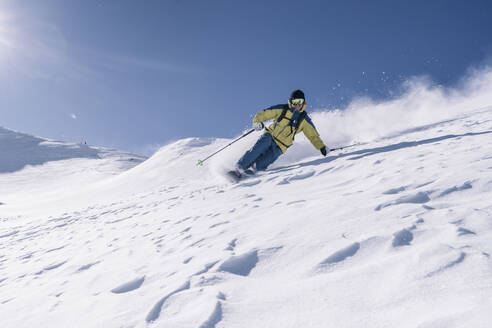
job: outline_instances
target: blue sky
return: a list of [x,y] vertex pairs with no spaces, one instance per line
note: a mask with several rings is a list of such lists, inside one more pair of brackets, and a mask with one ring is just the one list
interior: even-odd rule
[[164,0],[158,1],[94,0],[74,1],[52,0],[1,0],[0,5],[0,126],[55,139],[87,143],[148,154],[154,146],[185,137],[234,137],[250,126],[252,115],[262,108],[284,102],[292,89],[304,89],[311,109],[341,109],[356,97],[365,96],[380,100],[395,96],[404,81],[412,76],[427,75],[437,84],[448,86],[456,84],[469,67],[489,63],[492,50],[492,1],[240,1],[214,0],[204,1]]

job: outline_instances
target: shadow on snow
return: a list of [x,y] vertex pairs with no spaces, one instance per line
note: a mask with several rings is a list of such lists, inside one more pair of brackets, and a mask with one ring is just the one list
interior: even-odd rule
[[432,138],[416,141],[405,142],[374,148],[369,148],[327,157],[303,163],[299,163],[280,167],[271,170],[271,172],[279,172],[288,170],[294,168],[306,167],[311,166],[315,166],[333,161],[340,158],[349,157],[348,160],[356,160],[373,155],[385,153],[402,149],[440,142],[445,140],[457,138],[478,136],[492,133],[492,131],[460,134],[453,134]]

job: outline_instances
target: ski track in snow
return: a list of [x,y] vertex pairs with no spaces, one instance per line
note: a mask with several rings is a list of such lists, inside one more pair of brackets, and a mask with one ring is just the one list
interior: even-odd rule
[[162,308],[167,299],[176,294],[182,291],[186,290],[190,288],[190,283],[188,280],[187,282],[158,301],[150,311],[147,316],[145,320],[148,322],[152,322],[158,319],[160,315],[161,311]]
[[[492,305],[486,298],[491,296],[492,208],[489,201],[492,190],[492,156],[485,154],[491,135],[482,133],[484,125],[478,118],[467,123],[477,130],[471,134],[463,131],[457,120],[431,125],[400,133],[369,146],[360,146],[322,158],[309,158],[297,163],[284,163],[237,184],[229,184],[211,173],[193,181],[180,179],[181,167],[168,174],[163,170],[139,186],[139,175],[152,170],[137,167],[123,174],[125,180],[115,178],[113,192],[124,191],[120,197],[111,198],[108,191],[95,189],[96,197],[65,208],[65,200],[38,205],[39,215],[5,201],[0,214],[0,305],[6,327],[48,326],[45,312],[61,321],[67,315],[87,326],[103,324],[109,327],[134,326],[213,327],[286,327],[303,326],[296,318],[303,318],[306,326],[322,326],[329,316],[337,327],[359,327],[358,314],[368,320],[368,326],[376,327],[385,322],[395,326],[419,316],[419,307],[439,309],[438,316],[422,317],[422,325],[457,316],[464,322],[475,318],[466,305],[479,311]],[[211,144],[194,140],[170,145],[164,157],[180,158],[183,149],[206,147]],[[352,314],[351,305],[366,304],[354,318],[342,314]],[[86,321],[85,313],[91,313],[105,322]],[[381,304],[385,304],[384,318],[372,315],[381,311]],[[458,291],[463,301],[450,301]],[[131,191],[125,190],[126,179],[130,179]],[[186,167],[191,155],[178,165]],[[147,187],[155,179],[162,179],[160,183]],[[450,310],[460,307],[463,315]],[[408,316],[400,311],[411,308]],[[294,300],[303,297],[302,305]],[[163,164],[160,158],[155,167]]]

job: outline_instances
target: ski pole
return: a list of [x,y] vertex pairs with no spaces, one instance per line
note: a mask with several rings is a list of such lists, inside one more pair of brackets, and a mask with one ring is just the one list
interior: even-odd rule
[[231,145],[236,142],[250,134],[256,130],[254,129],[252,129],[238,138],[231,142],[227,145],[202,160],[198,160],[197,166],[202,166],[205,161],[213,156]]
[[330,153],[332,151],[340,150],[351,147],[356,146],[361,144],[359,143],[356,143],[349,145],[336,148],[334,148],[330,149]]

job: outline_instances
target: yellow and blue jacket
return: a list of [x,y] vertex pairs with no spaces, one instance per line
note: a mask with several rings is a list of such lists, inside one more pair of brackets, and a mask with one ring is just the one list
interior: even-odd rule
[[[270,134],[283,153],[292,145],[295,135],[300,132],[303,132],[313,145],[318,150],[325,146],[312,121],[304,110],[306,106],[305,102],[300,111],[296,111],[288,106],[288,104],[282,104],[270,107],[257,113],[253,119],[253,123],[264,122],[269,120],[273,120],[272,124],[266,128],[266,133]],[[286,114],[281,117],[284,112]]]

